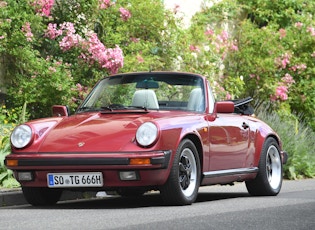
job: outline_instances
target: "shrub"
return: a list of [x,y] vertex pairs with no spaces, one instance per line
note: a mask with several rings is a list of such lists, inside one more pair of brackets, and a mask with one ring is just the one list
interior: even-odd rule
[[13,128],[13,125],[4,124],[0,124],[0,132],[1,136],[0,141],[0,187],[11,188],[18,187],[21,185],[14,179],[12,171],[7,169],[4,163],[5,156],[9,154],[11,149],[9,139],[9,135]]
[[287,152],[289,156],[287,164],[284,167],[284,176],[289,179],[293,179],[310,178],[315,177],[315,155],[313,151],[309,151],[315,149],[315,145],[314,138],[315,134],[313,130],[302,122],[299,122],[296,116],[288,116],[287,114],[282,117],[276,112],[268,112],[265,110],[261,110],[257,115],[259,118],[263,120],[271,126],[278,134],[281,138],[283,143],[283,148]]

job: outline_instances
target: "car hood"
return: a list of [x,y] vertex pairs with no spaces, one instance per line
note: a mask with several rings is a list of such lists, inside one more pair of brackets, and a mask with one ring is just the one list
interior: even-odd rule
[[104,113],[106,114],[98,113],[85,113],[83,114],[79,114],[64,118],[52,129],[44,137],[38,149],[38,152],[103,152],[122,151],[130,145],[128,149],[133,150],[130,146],[137,147],[135,144],[135,134],[138,127],[144,122],[154,119],[154,116],[150,115],[147,113],[138,114],[134,113]]

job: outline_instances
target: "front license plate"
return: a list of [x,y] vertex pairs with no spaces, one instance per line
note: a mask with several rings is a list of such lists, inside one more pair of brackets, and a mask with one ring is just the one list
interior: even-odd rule
[[48,187],[52,188],[69,187],[102,187],[103,185],[103,177],[101,172],[82,172],[80,173],[48,173],[47,175],[47,179]]

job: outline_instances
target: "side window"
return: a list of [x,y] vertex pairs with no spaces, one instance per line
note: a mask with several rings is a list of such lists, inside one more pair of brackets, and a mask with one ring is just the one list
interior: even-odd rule
[[208,94],[209,111],[209,113],[213,113],[214,109],[215,100],[211,89],[210,86],[209,82],[207,82]]

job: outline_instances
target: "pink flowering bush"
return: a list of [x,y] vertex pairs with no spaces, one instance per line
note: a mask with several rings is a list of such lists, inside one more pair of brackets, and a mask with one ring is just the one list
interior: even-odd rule
[[[196,20],[196,25],[202,25],[208,36],[219,44],[224,44],[224,41],[233,41],[237,48],[232,48],[224,55],[224,49],[220,48],[215,50],[222,50],[221,62],[224,66],[218,73],[222,74],[217,82],[218,87],[216,92],[222,92],[221,99],[228,99],[230,95],[235,98],[249,96],[254,97],[255,115],[267,114],[262,120],[269,120],[271,126],[275,128],[282,138],[284,146],[290,154],[289,161],[284,168],[285,176],[289,178],[314,177],[315,173],[315,164],[312,149],[314,137],[314,131],[311,131],[310,127],[315,130],[315,93],[314,89],[315,83],[315,58],[314,51],[315,43],[314,34],[315,22],[313,16],[315,12],[315,1],[265,1],[245,0],[224,0],[210,8],[204,8]],[[197,41],[202,40],[200,27],[195,26],[193,33]],[[218,27],[228,28],[230,39],[216,31]],[[305,130],[300,124],[307,124]],[[310,137],[305,138],[309,130]],[[216,41],[212,37],[216,35]]]
[[109,72],[111,74],[117,73],[119,69],[123,67],[123,57],[122,50],[117,46],[114,48],[106,48],[102,42],[99,39],[96,33],[90,32],[87,33],[83,36],[87,38],[85,40],[81,35],[77,34],[73,23],[67,22],[62,23],[59,30],[57,24],[49,24],[45,33],[45,37],[47,37],[53,40],[58,39],[60,36],[59,45],[60,49],[65,52],[70,50],[74,48],[81,50],[81,54],[77,57],[83,59],[88,65],[92,65],[97,62],[100,68],[106,68]]
[[[276,18],[272,18],[277,14],[270,13],[278,7],[283,9],[284,3],[274,4],[266,3],[266,12],[263,7],[259,13],[255,11],[255,1],[238,1],[249,8],[244,9],[247,13],[247,18],[242,18],[238,11],[241,6],[234,2],[226,0],[211,8],[203,11],[203,14],[211,15],[214,21],[223,12],[229,12],[229,14],[222,22],[230,26],[230,33],[217,33],[216,28],[207,23],[203,24],[206,29],[205,34],[216,48],[216,53],[221,54],[220,58],[224,66],[221,76],[217,82],[226,91],[233,97],[239,97],[252,96],[258,105],[264,105],[264,102],[271,102],[272,107],[280,112],[284,109],[289,113],[295,113],[299,114],[303,110],[303,119],[306,119],[315,129],[315,124],[313,119],[315,110],[314,102],[315,94],[311,86],[315,83],[312,77],[315,73],[314,58],[314,20],[309,17],[314,8],[314,4],[310,3],[303,8],[304,18],[297,14],[288,16],[283,13]],[[295,9],[296,5],[291,5],[287,2],[284,8]],[[237,23],[230,21],[228,17],[234,16]],[[268,22],[264,20],[263,14],[267,14]],[[200,16],[198,24],[204,19]],[[194,36],[199,40],[199,36]],[[294,10],[289,12],[298,12]],[[278,8],[278,12],[282,12]],[[242,78],[242,82],[238,81]],[[217,21],[215,25],[219,24]]]
[[[73,111],[90,88],[101,78],[109,74],[113,74],[118,72],[170,68],[174,55],[168,47],[173,47],[164,40],[172,38],[178,30],[173,15],[165,10],[161,2],[150,0],[117,1],[109,0],[93,0],[89,1],[81,0],[68,1],[38,0],[23,0],[19,1],[3,1],[0,5],[0,51],[3,57],[8,61],[1,67],[5,68],[7,83],[6,88],[11,107],[19,107],[26,104],[27,113],[31,115],[30,119],[46,116],[50,116],[50,109],[53,104],[68,104]],[[165,38],[161,37],[162,33],[168,29],[172,32]]]
[[305,3],[302,10],[295,1],[264,2],[264,6],[258,5],[257,1],[251,0],[224,0],[210,8],[204,7],[201,12],[194,16],[188,36],[186,33],[182,41],[187,47],[187,54],[189,50],[192,55],[180,56],[183,60],[180,67],[192,71],[197,71],[209,76],[209,80],[213,82],[218,99],[232,99],[249,96],[253,97],[258,110],[263,109],[267,102],[272,111],[277,111],[281,114],[303,114],[299,118],[304,120],[315,129],[315,123],[313,118],[315,114],[315,93],[314,89],[315,81],[315,44],[314,33],[315,23],[311,15],[314,15],[315,3],[311,2]]
[[[292,11],[292,15],[279,14],[276,18],[271,12],[276,8],[280,13],[283,8],[296,9],[296,5],[289,3],[266,3],[267,10],[255,11],[255,1],[231,0],[224,0],[210,8],[204,7],[202,11],[194,16],[189,28],[179,28],[181,16],[177,21],[181,7],[179,3],[170,10],[165,10],[161,2],[150,0],[115,1],[111,0],[99,0],[85,1],[21,0],[20,2],[10,1],[1,4],[0,51],[7,56],[7,60],[16,60],[15,67],[8,70],[8,76],[20,76],[11,81],[13,90],[18,85],[24,85],[23,92],[31,92],[27,97],[21,93],[15,98],[21,105],[26,101],[35,101],[35,99],[28,100],[28,96],[32,98],[33,89],[43,83],[39,76],[48,77],[52,83],[45,83],[47,92],[56,102],[65,103],[70,97],[79,98],[75,85],[79,84],[89,88],[102,76],[118,72],[156,70],[175,70],[197,72],[206,75],[213,85],[218,99],[234,99],[245,96],[251,96],[259,102],[271,101],[275,108],[285,108],[290,112],[303,111],[306,117],[314,117],[314,97],[313,83],[315,53],[314,46],[314,21],[306,15],[312,15],[313,3],[308,3],[303,9],[305,16],[297,15]],[[68,96],[58,98],[53,90],[61,89],[54,77],[66,78],[67,86],[63,88]],[[48,96],[44,91],[37,94],[40,99]],[[22,17],[13,16],[14,11]],[[61,63],[61,67],[55,67],[56,63]],[[53,84],[55,89],[49,89]],[[45,69],[45,74],[41,73]]]
[[180,69],[189,72],[197,72],[207,76],[211,83],[217,100],[229,100],[238,98],[243,91],[244,87],[243,88],[244,83],[240,77],[236,78],[227,74],[223,74],[228,62],[228,58],[230,54],[238,51],[238,41],[234,38],[232,33],[219,26],[209,23],[209,19],[205,16],[212,10],[211,9],[204,9],[193,18],[191,26],[179,42],[187,46],[179,52],[181,60],[180,61]]

